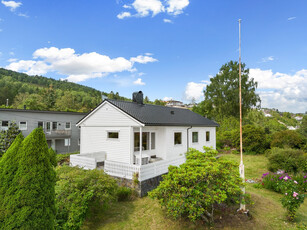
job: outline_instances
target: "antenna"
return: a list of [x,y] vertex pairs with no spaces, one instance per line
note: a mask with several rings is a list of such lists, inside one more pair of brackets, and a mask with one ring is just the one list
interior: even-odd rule
[[[242,178],[244,184],[245,175],[244,174],[243,154],[242,132],[242,104],[241,85],[241,19],[238,20],[239,24],[239,98],[240,116],[240,157],[241,157],[239,169],[240,173],[240,177]],[[246,208],[244,202],[242,202],[244,198],[241,198],[240,207],[240,211],[246,212]],[[242,187],[243,197],[245,194],[245,187],[246,186]]]

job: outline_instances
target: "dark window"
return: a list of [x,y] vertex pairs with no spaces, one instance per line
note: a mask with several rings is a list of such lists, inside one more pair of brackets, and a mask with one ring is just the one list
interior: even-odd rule
[[151,133],[151,149],[154,150],[155,148],[155,133]]
[[206,141],[210,141],[210,132],[208,130],[206,133]]
[[8,127],[9,125],[9,121],[2,121],[2,125],[0,126],[4,127]]
[[[149,150],[149,132],[142,132],[142,150]],[[141,133],[138,132],[134,133],[134,149],[135,151],[139,151],[140,143],[140,134]]]
[[38,127],[42,127],[43,129],[44,125],[44,122],[40,121],[38,121]]
[[57,130],[57,122],[52,122],[52,130]]
[[67,129],[71,129],[71,123],[70,122],[66,122],[65,125],[66,130]]
[[198,132],[192,132],[192,143],[198,143]]
[[182,133],[180,132],[175,132],[174,135],[174,143],[175,145],[182,144]]
[[108,132],[108,138],[114,139],[118,139],[119,137],[119,133],[117,132]]

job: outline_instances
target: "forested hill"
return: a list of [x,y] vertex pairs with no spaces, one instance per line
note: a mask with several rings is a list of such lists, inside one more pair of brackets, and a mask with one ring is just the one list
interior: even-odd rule
[[111,93],[101,92],[93,88],[66,81],[57,80],[40,76],[30,76],[26,74],[0,68],[0,107],[5,107],[8,98],[10,108],[23,108],[26,104],[27,109],[42,110],[69,111],[88,112],[102,101],[102,95],[112,99],[129,100],[128,98],[122,97],[117,93],[109,92]]

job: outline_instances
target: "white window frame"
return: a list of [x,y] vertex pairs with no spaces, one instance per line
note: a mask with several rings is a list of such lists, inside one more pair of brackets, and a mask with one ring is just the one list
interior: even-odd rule
[[64,146],[70,146],[71,144],[71,140],[69,137],[68,139],[64,139]]
[[[112,141],[119,141],[120,139],[120,130],[107,130],[107,140]],[[118,133],[118,138],[109,138],[109,133]]]
[[37,127],[39,127],[38,124],[38,122],[42,122],[43,124],[42,128],[44,129],[45,127],[45,122],[43,121],[38,121],[37,123]]
[[[19,124],[19,130],[23,131],[27,130],[27,121],[20,121]],[[21,123],[24,122],[25,123],[25,127],[23,128],[21,128]]]
[[[65,122],[65,130],[71,130],[71,122]],[[69,128],[66,127],[66,124],[69,123]]]
[[[192,140],[192,144],[198,144],[199,142],[199,132],[197,131],[192,131],[192,136],[191,134]],[[194,142],[193,139],[193,133],[197,133],[197,142]]]
[[[10,125],[10,121],[6,120],[0,120],[0,129],[3,130],[8,130],[8,129]],[[6,126],[2,126],[2,123],[3,121],[8,122],[8,125]]]
[[[175,131],[174,134],[173,138],[174,137],[173,141],[174,139],[174,146],[181,146],[183,141],[182,134],[182,132],[180,131]],[[180,133],[181,135],[181,142],[180,140],[181,143],[180,144],[176,144],[175,141],[175,135],[176,133]]]
[[80,138],[78,138],[78,146],[80,146]]
[[[210,135],[210,131],[206,131],[205,136],[205,138],[206,142],[210,142],[210,138],[211,140]],[[209,137],[208,135],[209,139],[208,137],[209,140],[207,140],[207,133],[209,133]]]
[[[150,143],[150,150],[155,150],[156,148],[156,132],[150,132],[150,141],[149,139]],[[152,134],[154,134],[155,138],[154,137],[155,141],[154,144],[154,148],[152,148]]]

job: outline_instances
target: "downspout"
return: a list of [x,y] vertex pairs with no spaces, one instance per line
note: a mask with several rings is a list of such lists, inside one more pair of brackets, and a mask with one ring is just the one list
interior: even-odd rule
[[192,127],[191,125],[188,129],[187,127],[187,153],[189,150],[189,131]]

